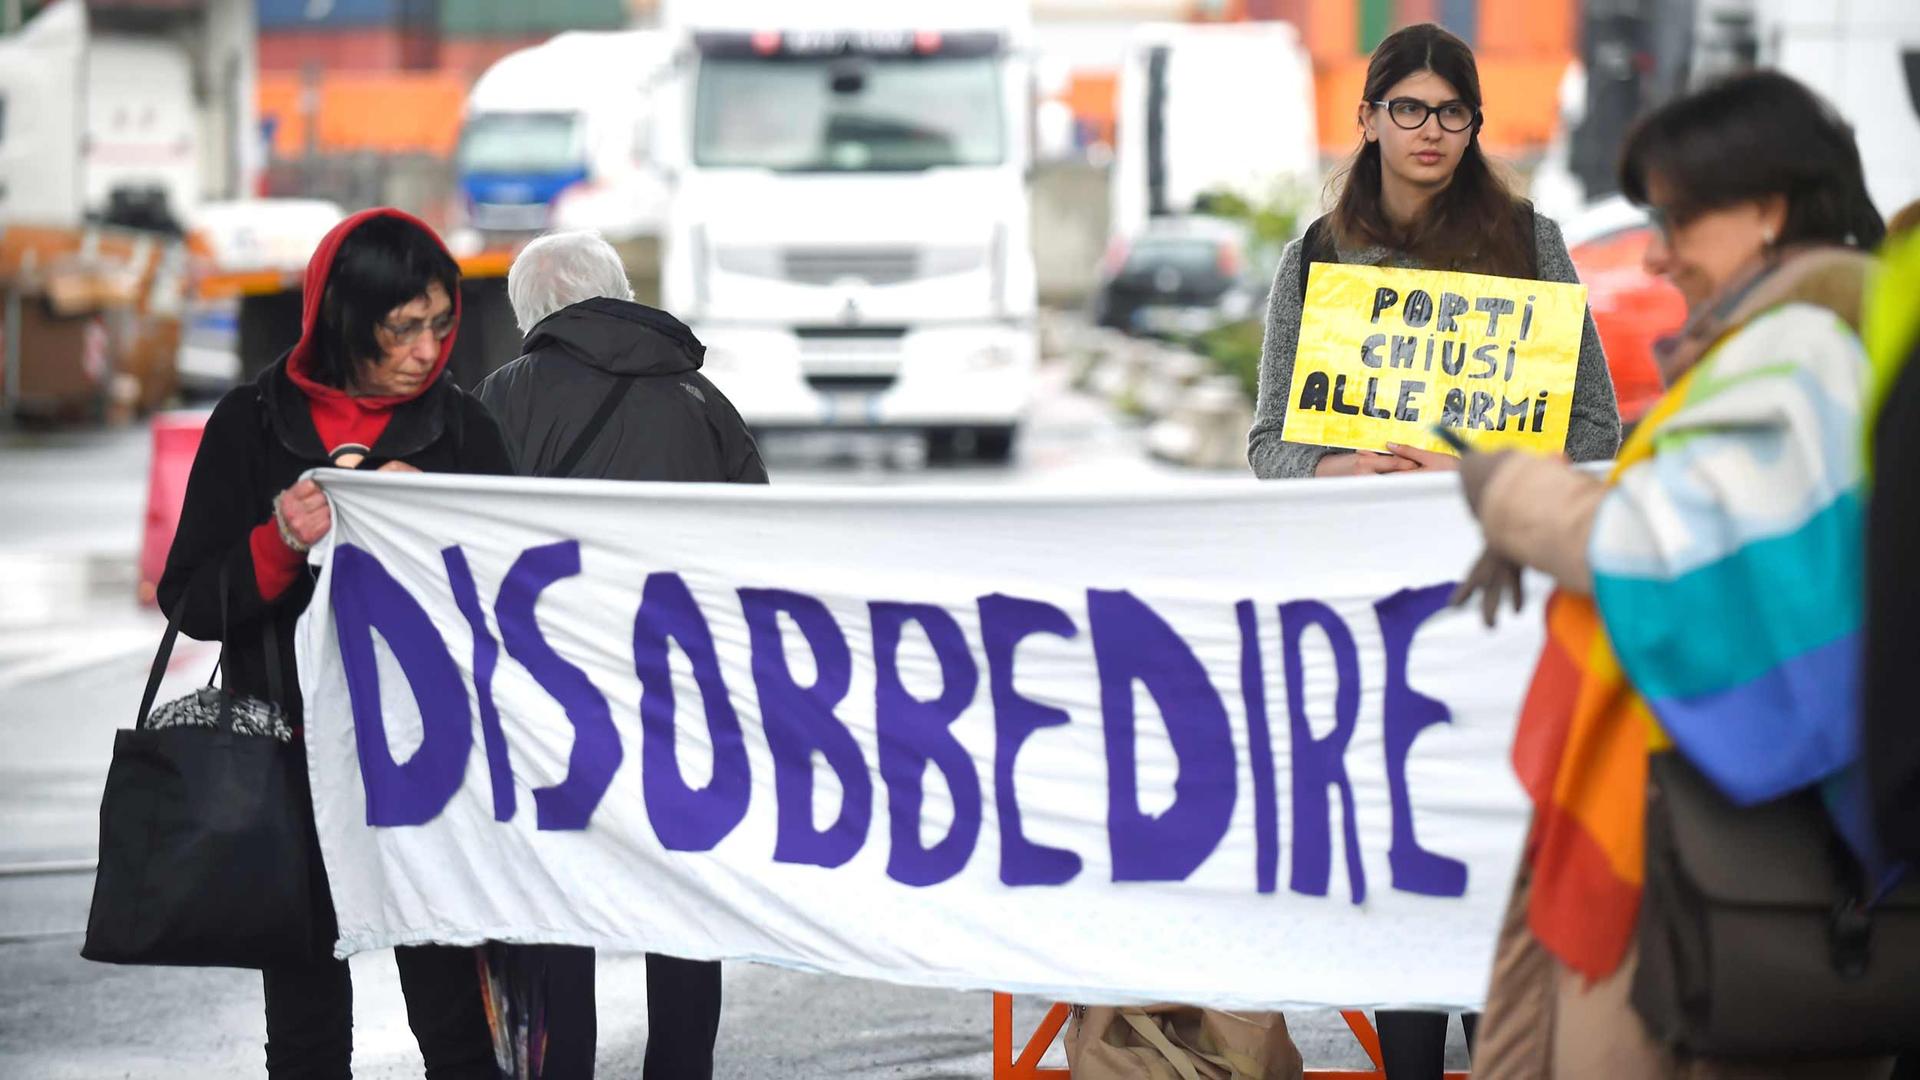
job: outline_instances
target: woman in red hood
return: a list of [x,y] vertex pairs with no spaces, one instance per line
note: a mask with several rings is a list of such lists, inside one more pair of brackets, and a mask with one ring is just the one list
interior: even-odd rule
[[[222,640],[224,684],[229,691],[269,699],[268,647],[276,649],[284,688],[279,702],[298,733],[301,711],[294,647],[295,624],[314,591],[305,553],[331,526],[325,495],[301,474],[323,466],[510,475],[512,464],[498,428],[481,404],[443,377],[458,324],[459,269],[437,237],[421,222],[394,209],[376,209],[351,216],[327,235],[308,264],[301,340],[254,381],[228,392],[210,415],[191,472],[179,526],[157,592],[163,611],[181,605],[181,630],[201,640]],[[323,872],[314,875],[318,931],[311,964],[264,971],[268,1075],[275,1077],[345,1078],[350,1076],[352,992],[347,962],[332,959],[333,914]],[[432,1080],[492,1080],[497,1073],[472,949],[422,945],[395,949],[410,1022]],[[309,839],[310,859],[321,866],[318,844]]]

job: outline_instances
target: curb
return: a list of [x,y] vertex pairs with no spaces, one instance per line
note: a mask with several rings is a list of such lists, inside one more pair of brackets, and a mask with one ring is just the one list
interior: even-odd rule
[[1129,336],[1110,328],[1093,326],[1074,313],[1053,311],[1041,315],[1041,341],[1048,354],[1068,362],[1072,386],[1105,400],[1118,411],[1147,421],[1147,450],[1157,459],[1197,469],[1246,471],[1246,435],[1253,422],[1253,404],[1232,375],[1217,374],[1210,360],[1188,349],[1164,341]]

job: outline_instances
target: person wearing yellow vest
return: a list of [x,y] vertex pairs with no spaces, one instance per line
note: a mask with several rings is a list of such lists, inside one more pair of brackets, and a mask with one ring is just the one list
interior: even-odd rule
[[1867,307],[1864,336],[1872,366],[1868,412],[1868,470],[1872,491],[1868,509],[1863,739],[1869,793],[1877,830],[1890,855],[1920,865],[1920,715],[1910,677],[1920,658],[1920,510],[1920,485],[1913,482],[1920,465],[1920,227],[1889,241]]

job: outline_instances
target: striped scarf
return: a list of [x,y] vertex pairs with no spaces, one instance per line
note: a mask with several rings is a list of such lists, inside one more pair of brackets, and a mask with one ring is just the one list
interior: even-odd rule
[[1533,878],[1528,920],[1533,934],[1566,966],[1596,980],[1616,970],[1631,944],[1644,876],[1648,754],[1675,746],[1733,800],[1745,806],[1825,781],[1832,810],[1857,770],[1857,694],[1862,602],[1860,420],[1866,361],[1851,325],[1826,307],[1802,302],[1773,305],[1715,341],[1643,421],[1620,454],[1590,538],[1593,597],[1560,592],[1549,601],[1547,643],[1523,707],[1514,749],[1515,767],[1537,810],[1528,849]]

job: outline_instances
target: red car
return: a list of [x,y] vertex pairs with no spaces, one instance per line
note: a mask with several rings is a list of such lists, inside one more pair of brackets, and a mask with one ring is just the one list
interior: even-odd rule
[[1682,295],[1667,281],[1644,270],[1643,256],[1652,239],[1652,226],[1643,213],[1623,199],[1607,199],[1568,222],[1566,229],[1570,253],[1582,283],[1588,287],[1588,300],[1609,365],[1623,426],[1631,426],[1643,417],[1665,389],[1652,350],[1656,341],[1679,330],[1687,317]]

